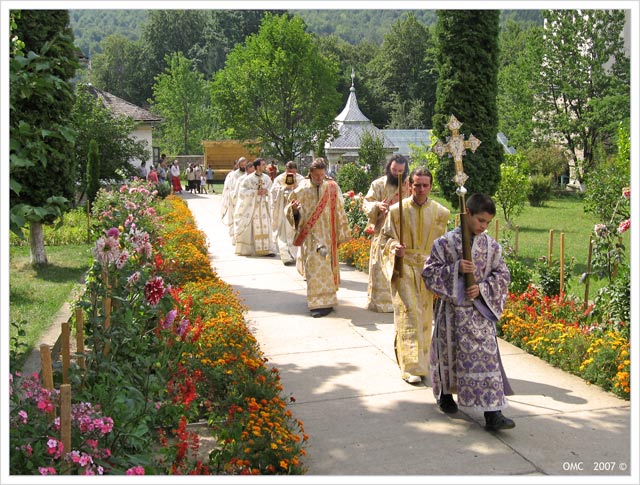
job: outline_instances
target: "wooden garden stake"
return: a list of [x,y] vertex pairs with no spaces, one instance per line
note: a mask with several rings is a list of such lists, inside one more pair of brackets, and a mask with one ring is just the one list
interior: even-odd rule
[[70,325],[69,321],[67,321],[62,323],[61,337],[62,347],[61,345],[62,366],[63,384],[69,384],[69,377],[70,355]]
[[499,220],[496,219],[494,222],[495,222],[495,235],[494,239],[497,241],[498,241],[499,235]]
[[86,363],[84,353],[84,329],[83,312],[81,307],[76,307],[75,311],[76,321],[76,351],[78,355],[77,359],[78,365],[82,370],[86,370]]
[[[104,302],[104,328],[106,333],[108,333],[111,324],[110,320],[111,314],[111,297],[106,296]],[[105,343],[103,354],[107,355],[110,350],[110,342],[108,337]]]
[[51,351],[49,345],[45,344],[41,344],[40,347],[41,364],[42,372],[42,379],[43,387],[49,390],[53,390],[53,375],[52,370]]
[[564,237],[564,232],[561,232],[560,237],[560,293],[561,298],[564,293]]
[[589,243],[586,270],[585,291],[583,310],[587,308],[589,303],[590,278],[591,268],[591,263],[593,248],[593,238],[594,237],[590,236]]
[[552,261],[553,247],[553,228],[549,230],[548,251],[548,258],[547,263],[548,261],[548,266],[551,266]]
[[517,257],[519,246],[519,234],[520,226],[518,225],[515,226],[514,246],[514,253]]
[[70,384],[62,384],[60,387],[61,407],[60,414],[60,418],[61,440],[64,447],[65,453],[70,452],[71,448],[71,388]]

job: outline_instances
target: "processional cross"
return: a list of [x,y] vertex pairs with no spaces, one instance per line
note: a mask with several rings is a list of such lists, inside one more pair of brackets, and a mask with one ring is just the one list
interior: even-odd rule
[[[471,260],[471,237],[470,230],[467,224],[466,219],[467,213],[465,196],[468,190],[463,186],[469,176],[464,172],[462,160],[468,148],[474,153],[482,142],[473,135],[470,135],[468,140],[464,140],[464,135],[459,134],[459,130],[462,125],[454,115],[451,116],[447,126],[452,135],[446,137],[447,143],[438,140],[434,148],[435,153],[441,158],[446,154],[453,157],[455,164],[455,175],[453,179],[457,186],[456,192],[459,197],[460,205],[460,221],[462,233],[463,255],[464,259]],[[465,286],[468,287],[476,283],[472,273],[465,273]]]

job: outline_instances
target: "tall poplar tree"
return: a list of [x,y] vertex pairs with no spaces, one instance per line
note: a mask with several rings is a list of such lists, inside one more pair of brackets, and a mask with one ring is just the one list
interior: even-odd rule
[[[450,134],[446,126],[452,113],[462,124],[460,132],[467,139],[473,133],[482,143],[475,153],[467,152],[463,159],[465,172],[469,177],[465,185],[469,193],[482,192],[493,196],[500,182],[500,168],[503,158],[503,149],[497,140],[498,122],[497,102],[498,44],[500,10],[439,10],[436,28],[436,59],[439,76],[437,85],[435,113],[433,117],[433,134],[443,141]],[[456,208],[459,202],[455,190],[453,158],[445,157],[436,176],[444,195]]]

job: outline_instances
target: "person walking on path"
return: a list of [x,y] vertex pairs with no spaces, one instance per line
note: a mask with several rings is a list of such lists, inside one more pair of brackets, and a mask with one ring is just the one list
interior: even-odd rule
[[337,291],[340,281],[337,246],[350,239],[350,232],[344,207],[344,200],[338,184],[334,181],[326,178],[326,161],[322,158],[316,158],[311,164],[309,170],[309,182],[300,184],[290,195],[286,211],[288,221],[295,229],[294,245],[300,246],[300,253],[298,257],[298,270],[307,280],[307,304],[312,316],[316,318],[328,315],[337,304]]
[[382,246],[380,242],[381,229],[390,206],[398,201],[398,189],[399,175],[402,175],[403,186],[402,190],[403,198],[409,193],[408,174],[409,167],[406,158],[399,153],[391,157],[385,168],[385,175],[373,181],[363,201],[363,208],[373,229],[370,252],[368,279],[368,309],[376,312],[385,313],[393,313],[393,306],[389,281],[382,270]]
[[181,172],[180,170],[179,163],[177,159],[175,159],[172,164],[170,170],[172,189],[173,193],[182,193],[182,187],[180,177]]
[[[484,410],[485,428],[490,431],[513,428],[516,424],[500,412],[507,406],[506,396],[513,394],[502,364],[499,352],[495,326],[502,314],[507,296],[510,279],[510,274],[503,258],[501,246],[487,234],[486,229],[496,213],[495,202],[486,194],[474,194],[466,201],[467,215],[465,219],[471,234],[471,260],[462,259],[462,245],[461,228],[457,227],[436,240],[422,272],[422,277],[426,286],[438,296],[435,312],[435,328],[430,352],[431,376],[433,392],[441,411],[450,414],[457,412],[459,406]],[[473,273],[475,283],[465,288],[464,273]],[[457,393],[458,403],[453,400],[453,393]]]
[[233,218],[235,206],[234,200],[236,185],[239,178],[244,175],[246,171],[247,161],[246,157],[240,157],[236,164],[236,168],[227,174],[224,182],[222,195],[221,216],[222,221],[229,227],[229,234],[233,243]]
[[216,193],[214,189],[214,171],[211,165],[208,165],[208,167],[205,172],[206,176],[206,185],[208,193],[212,193],[210,194]]
[[[429,373],[429,348],[431,339],[433,312],[433,295],[425,286],[422,280],[422,270],[434,240],[445,233],[450,212],[447,208],[428,197],[432,186],[432,175],[428,169],[422,167],[414,170],[409,177],[412,195],[391,206],[381,232],[380,242],[384,271],[390,283],[393,304],[395,333],[394,348],[402,379],[411,384],[419,384]],[[402,218],[399,210],[402,203]]]
[[295,230],[286,218],[285,211],[289,195],[304,180],[303,176],[297,173],[297,164],[293,161],[288,161],[285,166],[285,172],[277,176],[274,180],[270,190],[272,202],[272,220],[275,239],[282,263],[285,265],[291,265],[295,263],[296,257],[299,249],[293,245]]
[[272,184],[270,177],[264,173],[266,166],[265,160],[258,158],[252,163],[255,170],[253,174],[247,175],[240,180],[237,195],[237,200],[234,213],[234,225],[235,253],[239,255],[248,256],[256,255],[261,256],[275,256],[276,251],[273,236],[271,213],[271,198],[269,190]]

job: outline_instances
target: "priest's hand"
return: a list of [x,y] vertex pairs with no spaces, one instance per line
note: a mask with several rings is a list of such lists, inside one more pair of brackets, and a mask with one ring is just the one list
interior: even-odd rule
[[394,249],[394,252],[395,256],[402,257],[404,257],[405,253],[406,245],[402,244],[397,244]]

